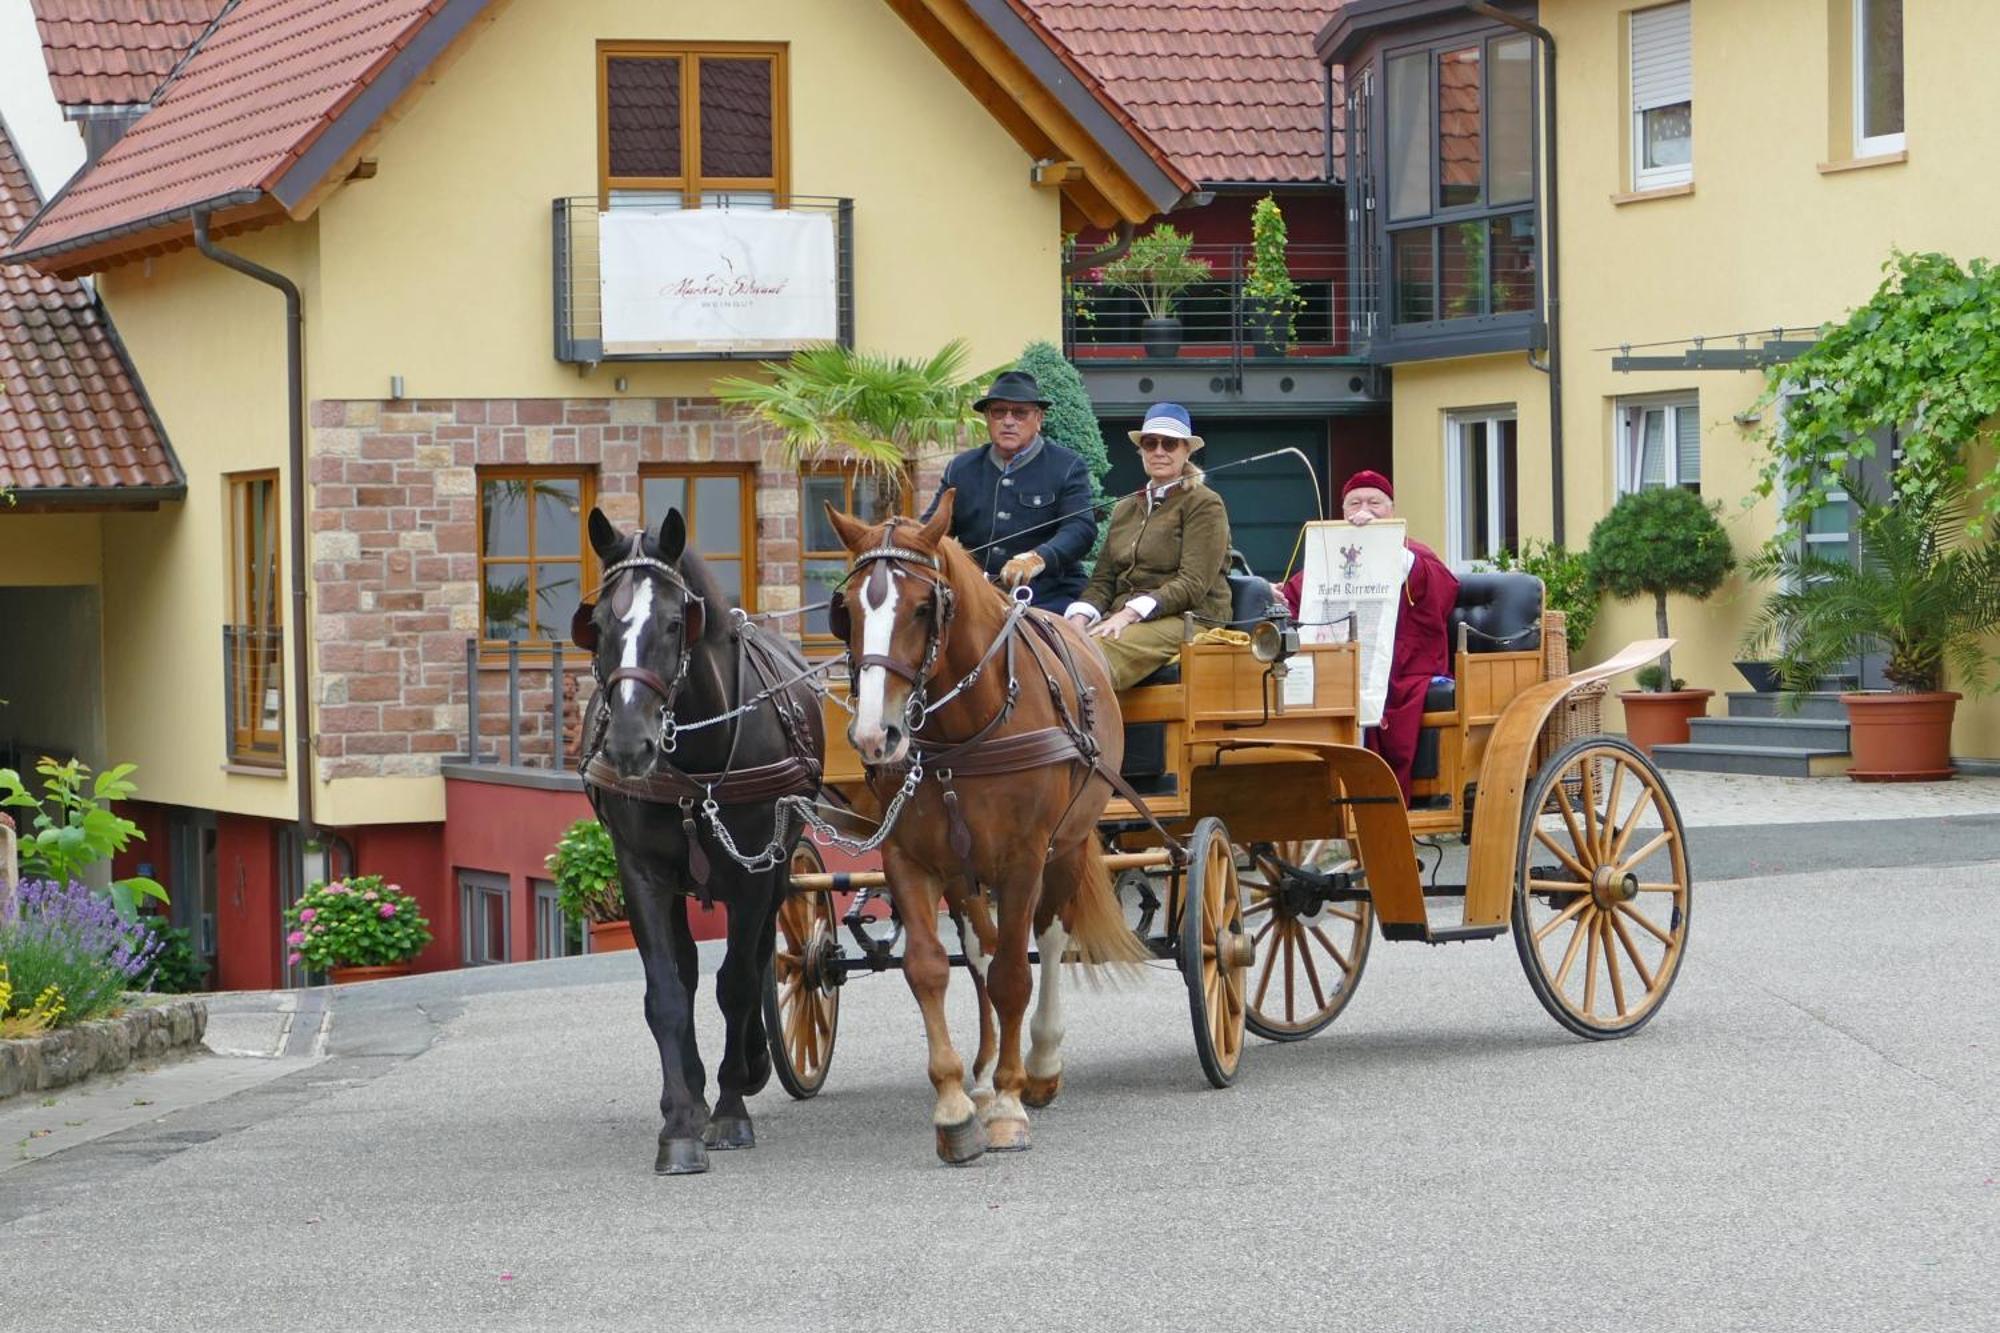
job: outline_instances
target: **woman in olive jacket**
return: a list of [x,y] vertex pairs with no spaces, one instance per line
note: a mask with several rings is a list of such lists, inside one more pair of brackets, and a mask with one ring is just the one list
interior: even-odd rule
[[1190,460],[1204,441],[1192,433],[1190,416],[1179,404],[1161,403],[1151,408],[1141,429],[1127,433],[1139,450],[1148,481],[1140,492],[1123,498],[1113,510],[1105,543],[1081,599],[1069,605],[1065,614],[1087,629],[1108,662],[1115,689],[1129,688],[1178,655],[1183,637],[1182,616],[1189,611],[1214,622],[1226,622],[1232,606],[1226,576],[1230,534],[1225,506]]

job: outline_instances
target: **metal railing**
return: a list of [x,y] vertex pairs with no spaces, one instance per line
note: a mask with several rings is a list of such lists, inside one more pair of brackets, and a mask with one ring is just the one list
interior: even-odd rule
[[1347,355],[1349,319],[1341,307],[1345,277],[1345,247],[1330,245],[1293,245],[1286,250],[1287,268],[1302,304],[1295,310],[1289,337],[1281,322],[1268,319],[1247,290],[1252,252],[1248,245],[1192,246],[1189,257],[1209,264],[1210,276],[1187,287],[1174,301],[1172,316],[1180,325],[1176,338],[1164,339],[1146,329],[1147,313],[1138,296],[1104,281],[1102,269],[1087,272],[1065,283],[1063,307],[1065,351],[1073,360],[1182,357],[1225,358]]
[[[565,648],[559,641],[546,650],[531,644],[525,654],[521,642],[511,641],[506,645],[504,674],[481,670],[482,644],[477,638],[468,638],[465,645],[466,699],[465,763],[562,771],[573,762],[586,698],[584,684],[565,668]],[[497,682],[486,699],[483,678]],[[488,719],[504,718],[504,727],[488,727]]]
[[284,762],[285,688],[283,665],[284,637],[281,627],[224,625],[223,632],[226,737],[231,761],[282,768]]
[[[661,352],[606,352],[603,334],[599,222],[604,214],[597,196],[559,197],[552,201],[553,245],[554,351],[558,362],[592,364],[610,361],[632,361],[773,359],[784,354],[769,348],[741,351],[723,349]],[[851,347],[855,337],[853,207],[852,198],[791,195],[783,201],[787,211],[831,214],[835,225],[836,342]],[[732,201],[729,197],[705,199],[702,208],[770,209],[769,194],[745,194]],[[628,199],[613,198],[609,207],[656,210],[663,206],[659,198],[649,195]]]

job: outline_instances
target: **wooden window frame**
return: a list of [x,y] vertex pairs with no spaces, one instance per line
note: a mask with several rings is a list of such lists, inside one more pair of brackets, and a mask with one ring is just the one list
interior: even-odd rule
[[[280,647],[274,664],[253,659],[253,674],[247,681],[234,672],[227,673],[229,684],[240,696],[232,708],[233,725],[228,736],[228,761],[232,764],[282,771],[286,768],[284,726],[286,680],[284,668],[283,631],[285,627],[283,525],[281,477],[275,468],[225,474],[228,523],[229,624],[238,631],[251,630],[278,634]],[[256,623],[248,617],[256,602],[255,573],[247,557],[247,502],[252,487],[268,487],[267,517],[273,566],[268,601],[272,618],[268,624]],[[254,703],[275,687],[279,692],[278,724],[275,730],[259,727],[255,720],[262,712]]]
[[[596,57],[599,210],[608,209],[612,190],[679,190],[684,208],[699,208],[704,192],[770,191],[778,208],[786,207],[790,192],[788,43],[706,42],[665,42],[599,40]],[[768,58],[772,64],[772,175],[768,177],[707,177],[701,174],[699,108],[699,62],[702,57]],[[612,177],[610,166],[608,63],[615,58],[681,59],[681,174],[676,177]]]
[[[642,525],[649,531],[654,531],[663,516],[644,512],[645,481],[656,478],[672,478],[690,481],[704,477],[723,477],[737,479],[740,488],[739,537],[745,543],[740,553],[727,555],[722,558],[740,560],[743,567],[741,605],[746,614],[758,611],[758,536],[756,503],[757,473],[754,465],[721,463],[662,463],[642,465],[639,471]],[[691,543],[696,531],[695,514],[684,510]],[[696,552],[706,558],[708,554],[696,547]]]
[[[802,467],[797,475],[800,500],[799,529],[799,577],[802,605],[809,601],[812,587],[806,580],[806,567],[814,561],[832,559],[836,553],[829,550],[813,550],[806,545],[810,519],[806,512],[808,482],[815,477],[839,476],[843,478],[843,512],[852,512],[855,481],[863,475],[863,470],[855,465],[830,462]],[[842,652],[846,646],[832,635],[815,633],[807,630],[805,618],[800,618],[799,631],[803,649],[808,654]],[[899,499],[895,512],[905,516],[914,516],[914,481],[906,477],[899,480]],[[844,550],[837,554],[843,559],[849,558]]]
[[505,660],[510,642],[518,642],[522,658],[548,657],[555,640],[523,639],[519,641],[487,638],[485,598],[488,564],[521,565],[530,569],[530,607],[534,601],[533,568],[538,563],[567,562],[568,557],[543,558],[534,553],[534,505],[527,506],[528,555],[490,558],[485,553],[486,522],[482,491],[488,481],[524,479],[579,480],[579,553],[577,557],[579,589],[588,589],[594,582],[598,564],[588,536],[587,519],[598,498],[596,469],[583,465],[482,465],[475,469],[475,549],[479,623],[475,632],[483,661]]

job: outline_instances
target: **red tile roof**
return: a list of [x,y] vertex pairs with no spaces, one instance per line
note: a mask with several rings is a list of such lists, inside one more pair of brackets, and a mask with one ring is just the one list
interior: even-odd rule
[[227,0],[32,0],[47,69],[57,100],[66,107],[140,104],[146,102],[225,5]]
[[34,252],[111,232],[173,225],[184,235],[188,209],[227,200],[248,205],[267,193],[290,206],[280,180],[370,87],[438,12],[448,7],[473,15],[486,6],[457,0],[243,0],[226,12],[147,111],[102,158],[61,193],[16,248]]
[[1323,69],[1314,53],[1314,36],[1340,6],[1333,0],[1015,0],[1029,10],[1085,70],[1188,175],[1201,182],[1292,182],[1324,179]]
[[[91,292],[77,281],[44,277],[20,266],[0,265],[0,488],[18,491],[17,502],[63,499],[65,492],[129,489],[149,503],[185,490],[185,480],[132,370]],[[4,125],[0,121],[0,239],[16,234],[42,202]]]

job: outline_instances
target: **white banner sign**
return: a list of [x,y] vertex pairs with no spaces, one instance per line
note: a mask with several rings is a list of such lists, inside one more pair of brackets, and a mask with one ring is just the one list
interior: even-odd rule
[[606,354],[724,351],[780,352],[838,337],[835,227],[830,213],[709,208],[669,211],[616,208],[599,215],[602,340]]
[[1355,526],[1341,520],[1306,524],[1304,578],[1300,602],[1301,638],[1303,642],[1346,642],[1349,632],[1344,617],[1355,615],[1355,636],[1361,645],[1360,721],[1363,726],[1379,726],[1385,706],[1396,627],[1406,573],[1403,521],[1391,519]]

